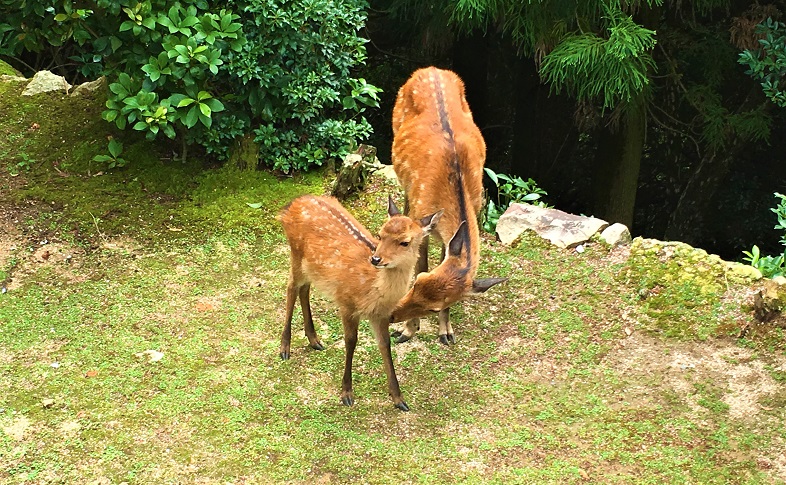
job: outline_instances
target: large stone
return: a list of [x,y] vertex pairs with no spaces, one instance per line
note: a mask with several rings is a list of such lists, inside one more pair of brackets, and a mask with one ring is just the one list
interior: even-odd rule
[[98,92],[102,90],[106,90],[106,79],[103,75],[97,79],[93,81],[83,83],[76,86],[73,90],[70,95],[73,96],[89,96],[96,92]]
[[602,231],[600,235],[601,240],[612,246],[622,245],[630,243],[632,239],[629,229],[624,224],[618,223],[614,223]]
[[608,222],[592,217],[577,216],[555,209],[544,208],[528,204],[513,203],[499,219],[496,230],[500,241],[504,244],[510,244],[526,230],[532,230],[555,245],[562,248],[572,248],[587,241],[600,230],[608,226]]
[[373,173],[383,177],[394,182],[399,182],[395,171],[392,165],[384,165]]
[[662,241],[637,237],[632,241],[629,261],[630,267],[635,267],[637,271],[650,277],[657,272],[662,273],[660,280],[661,284],[678,284],[686,282],[691,282],[697,285],[701,291],[722,291],[730,283],[749,284],[761,278],[761,273],[753,267],[749,269],[740,263],[724,261],[720,256],[713,254],[708,254],[705,250],[693,247],[685,243],[677,241]]
[[0,82],[26,82],[30,81],[27,78],[20,76],[4,74],[0,74]]
[[727,269],[729,273],[735,281],[740,281],[751,282],[761,280],[763,276],[760,270],[752,266],[736,262],[726,262]]
[[56,75],[47,70],[37,72],[22,93],[23,96],[30,96],[46,92],[59,91],[67,92],[72,87],[62,76]]

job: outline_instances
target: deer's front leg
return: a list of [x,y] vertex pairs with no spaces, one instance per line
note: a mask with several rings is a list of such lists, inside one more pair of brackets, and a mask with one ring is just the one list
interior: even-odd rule
[[395,407],[403,411],[409,411],[409,407],[403,399],[395,372],[391,350],[389,328],[389,322],[384,319],[373,319],[372,323],[377,344],[382,356],[383,367],[387,377],[389,392]]
[[352,382],[352,366],[354,354],[358,338],[358,334],[359,318],[347,316],[342,316],[342,321],[344,330],[345,352],[346,350],[345,367],[342,382],[341,403],[347,406],[352,406],[354,403],[354,396]]

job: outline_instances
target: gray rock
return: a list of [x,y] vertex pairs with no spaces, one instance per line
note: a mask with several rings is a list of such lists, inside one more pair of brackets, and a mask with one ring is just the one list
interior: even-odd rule
[[106,78],[102,76],[94,81],[86,82],[76,86],[70,94],[72,96],[88,96],[96,92],[106,89]]
[[27,82],[28,80],[27,78],[20,76],[4,74],[0,75],[0,82]]
[[397,176],[394,169],[392,165],[382,165],[382,167],[378,169],[373,174],[378,175],[392,181],[398,181]]
[[618,223],[614,223],[602,231],[600,235],[601,240],[612,246],[622,245],[630,243],[632,239],[629,229],[624,224]]
[[71,86],[62,76],[56,75],[47,70],[37,72],[22,93],[23,96],[30,96],[42,93],[56,91],[63,91],[67,93]]
[[587,241],[600,230],[608,226],[608,222],[592,217],[577,216],[555,209],[542,208],[534,205],[513,203],[499,219],[496,230],[500,241],[504,244],[510,244],[526,230],[532,230],[555,245],[562,248],[572,248]]

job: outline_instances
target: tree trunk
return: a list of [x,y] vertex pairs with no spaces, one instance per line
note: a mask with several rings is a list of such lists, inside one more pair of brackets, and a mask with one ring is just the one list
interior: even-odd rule
[[646,129],[646,110],[633,108],[626,110],[615,129],[607,127],[601,132],[596,159],[596,171],[593,183],[595,215],[604,219],[611,223],[617,222],[622,223],[630,228],[632,225],[641,158],[644,145]]
[[670,217],[664,236],[665,240],[677,240],[690,244],[695,244],[701,235],[705,215],[710,208],[711,200],[717,189],[728,174],[735,151],[722,154],[709,153],[703,157],[696,170],[685,185],[681,193],[676,207]]
[[543,183],[542,175],[543,169],[540,146],[544,137],[547,133],[540,124],[539,97],[540,80],[534,60],[528,59],[522,59],[517,62],[517,69],[515,82],[516,90],[514,94],[515,108],[513,128],[512,159],[512,167],[510,171],[524,178],[534,177],[539,183]]

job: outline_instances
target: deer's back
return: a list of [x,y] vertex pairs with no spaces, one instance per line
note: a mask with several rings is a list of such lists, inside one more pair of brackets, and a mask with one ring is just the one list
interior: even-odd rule
[[399,91],[393,113],[394,138],[392,156],[394,168],[407,194],[411,217],[421,217],[440,209],[446,210],[436,230],[445,243],[453,234],[463,218],[459,211],[460,203],[459,198],[464,198],[469,218],[475,218],[482,206],[482,178],[486,149],[481,132],[475,124],[465,98],[463,82],[455,73],[431,67],[416,71]]

